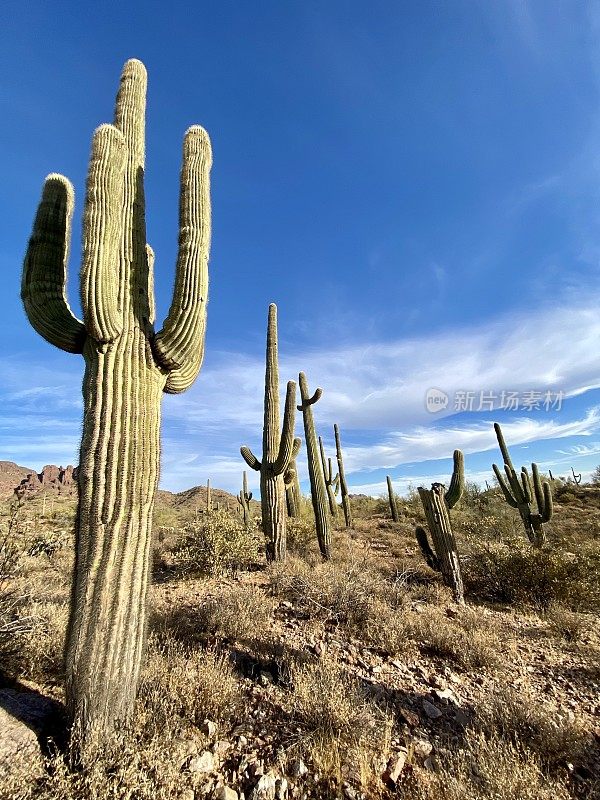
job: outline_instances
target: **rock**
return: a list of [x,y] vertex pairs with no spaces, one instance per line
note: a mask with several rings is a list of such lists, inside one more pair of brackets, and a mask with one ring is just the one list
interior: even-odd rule
[[442,712],[434,705],[427,700],[424,699],[422,702],[422,706],[425,713],[430,719],[437,719],[442,716]]
[[438,699],[442,700],[446,700],[450,701],[453,705],[460,705],[460,703],[454,692],[449,688],[442,690],[434,690],[434,694]]
[[413,751],[417,756],[424,759],[428,757],[431,753],[433,749],[433,745],[428,741],[424,739],[414,739],[412,743]]
[[262,775],[250,794],[250,800],[276,800],[276,788],[277,780],[275,776],[272,772]]
[[217,731],[217,727],[216,723],[206,718],[201,725],[201,729],[203,733],[212,738],[216,735]]
[[29,779],[42,772],[43,761],[40,743],[47,735],[53,718],[60,714],[60,706],[54,701],[35,692],[19,692],[9,688],[0,689],[0,775],[11,773],[15,774],[26,768]]
[[290,774],[294,777],[302,777],[308,773],[308,769],[304,762],[300,759],[295,760],[291,767]]
[[229,787],[225,786],[220,786],[216,791],[214,796],[215,800],[238,800],[238,793],[233,789]]
[[212,746],[213,753],[219,756],[223,756],[226,753],[231,749],[232,745],[229,741],[225,740],[219,740]]
[[417,713],[405,708],[400,708],[399,712],[399,716],[411,727],[417,727],[420,722],[420,718]]
[[275,791],[275,796],[276,800],[287,800],[288,790],[288,783],[285,777],[282,777],[276,780]]
[[211,752],[206,750],[199,755],[191,759],[188,767],[190,772],[195,773],[209,773],[215,770],[215,757]]
[[401,752],[394,758],[390,759],[386,773],[387,778],[394,783],[397,783],[406,763],[407,753]]
[[189,788],[183,791],[179,796],[179,800],[195,800],[195,793],[193,789]]

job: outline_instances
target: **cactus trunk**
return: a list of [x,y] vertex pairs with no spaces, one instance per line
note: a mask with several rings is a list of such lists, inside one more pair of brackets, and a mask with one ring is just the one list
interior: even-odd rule
[[322,468],[327,494],[330,512],[334,521],[337,519],[338,512],[338,508],[336,500],[336,495],[339,489],[339,474],[334,479],[333,475],[332,460],[326,457],[322,438],[318,437]]
[[286,499],[288,516],[291,518],[299,518],[301,514],[300,505],[301,496],[299,479],[298,477],[296,461],[294,460],[290,465],[290,470],[293,471],[293,475],[290,474],[290,478],[289,483],[286,484]]
[[238,501],[243,517],[244,526],[250,525],[252,518],[250,507],[250,501],[252,498],[252,493],[248,491],[247,476],[246,471],[243,471],[243,476],[242,489],[238,495]]
[[464,458],[461,451],[457,450],[453,454],[454,468],[449,488],[447,492],[441,483],[434,483],[429,490],[422,487],[418,488],[433,544],[433,550],[429,544],[426,530],[420,527],[416,528],[416,537],[423,556],[431,568],[441,572],[445,584],[451,588],[456,602],[464,604],[464,591],[459,554],[451,525],[449,512],[460,499],[464,490]]
[[312,405],[318,401],[322,394],[322,390],[318,387],[311,398],[305,374],[299,373],[299,381],[302,404],[297,407],[303,414],[303,418],[309,475],[311,488],[311,497],[315,519],[316,530],[320,551],[324,559],[329,560],[331,556],[331,536],[329,518],[327,511],[327,496],[325,482],[322,470],[312,410]]
[[399,521],[397,506],[395,495],[393,489],[392,482],[390,476],[386,476],[387,487],[388,491],[388,496],[392,519],[395,523]]
[[269,561],[284,561],[286,556],[286,518],[287,512],[284,476],[291,462],[295,459],[300,447],[300,440],[294,438],[295,396],[295,384],[292,380],[288,382],[282,431],[280,431],[279,384],[277,333],[277,306],[271,303],[268,315],[265,382],[263,439],[263,458],[260,462],[247,447],[243,446],[241,450],[242,457],[250,467],[260,472],[262,526],[266,544],[266,556]]
[[353,524],[350,502],[344,468],[342,451],[338,425],[334,424],[334,432],[336,447],[336,455],[338,466],[339,483],[341,492],[342,501],[342,505],[345,521],[346,528],[351,528]]
[[[435,483],[430,490],[422,488],[418,489],[431,535],[438,563],[444,582],[452,590],[455,600],[459,603],[464,603],[464,590],[459,556],[454,535],[451,526],[448,509],[444,497],[443,486]],[[429,558],[425,556],[429,563]]]
[[146,597],[150,567],[150,549],[153,507],[159,472],[159,434],[161,397],[165,380],[158,370],[147,367],[144,339],[134,327],[130,334],[121,338],[117,347],[102,354],[90,343],[84,353],[87,363],[83,391],[86,398],[79,468],[79,504],[76,529],[76,553],[71,614],[66,649],[67,695],[70,715],[83,732],[93,726],[105,727],[108,720],[130,716],[135,695],[144,647],[146,623]]
[[[534,547],[538,548],[542,547],[545,541],[545,532],[542,524],[549,522],[553,514],[553,505],[551,488],[549,483],[541,480],[536,463],[532,464],[532,481],[526,468],[522,466],[520,478],[516,473],[499,424],[494,422],[494,427],[499,445],[503,458],[506,478],[505,479],[496,464],[492,465],[497,481],[508,504],[519,511],[527,536]],[[532,511],[534,497],[539,513]]]
[[66,650],[66,703],[74,728],[84,741],[93,731],[105,735],[117,720],[126,719],[132,712],[144,648],[152,512],[159,472],[161,392],[178,393],[189,387],[200,371],[204,350],[210,231],[209,173],[211,164],[210,142],[204,130],[196,126],[186,132],[181,177],[179,250],[173,299],[162,330],[154,332],[153,254],[146,242],[143,182],[146,72],[142,63],[133,59],[125,64],[117,99],[114,125],[103,125],[94,133],[83,219],[83,253],[80,278],[83,323],[75,318],[66,299],[66,275],[74,192],[67,178],[53,174],[46,181],[25,260],[21,295],[30,324],[48,341],[66,352],[82,354],[85,359],[83,432],[78,472],[79,502],[75,529],[76,549]]

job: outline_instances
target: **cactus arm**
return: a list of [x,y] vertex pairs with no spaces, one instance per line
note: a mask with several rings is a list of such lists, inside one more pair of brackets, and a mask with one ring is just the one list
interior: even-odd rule
[[[340,476],[338,472],[333,482],[334,494],[337,496],[339,492],[340,488]],[[330,470],[331,468],[331,458],[330,460]]]
[[170,309],[162,328],[154,337],[153,349],[158,362],[163,368],[180,373],[171,383],[168,389],[181,391],[192,383],[203,362],[206,320],[206,308],[208,289],[208,258],[210,243],[210,171],[212,160],[210,141],[207,133],[199,126],[193,126],[185,133],[181,177],[179,233],[179,249],[177,262],[174,294]]
[[514,469],[508,465],[505,464],[505,473],[514,498],[518,505],[526,503],[522,485]]
[[148,320],[151,325],[155,322],[156,314],[154,283],[154,268],[155,256],[153,248],[148,244],[146,244],[146,253],[148,268],[148,309],[149,315]]
[[518,504],[513,497],[507,484],[506,483],[504,478],[497,465],[493,463],[493,470],[499,485],[508,504],[513,508],[517,508]]
[[327,485],[331,480],[331,473],[330,469],[331,465],[331,462],[329,462],[329,472],[328,469],[328,463],[325,454],[323,442],[321,436],[319,436],[318,439],[320,455],[324,478]]
[[426,530],[419,525],[415,530],[416,539],[423,556],[429,567],[435,571],[441,571],[440,563],[429,542],[429,539]]
[[46,179],[24,262],[21,296],[28,319],[35,330],[50,343],[67,352],[82,354],[86,335],[85,327],[74,315],[68,304],[65,292],[72,216],[74,205],[74,193],[71,183],[61,175],[51,174]]
[[254,455],[248,447],[242,446],[240,450],[242,456],[250,468],[260,472],[261,467],[261,463]]
[[513,465],[510,456],[500,425],[498,423],[494,423],[494,428],[499,446],[503,457],[503,463],[507,465],[513,469]]
[[[314,404],[322,397],[322,390],[319,386],[315,391],[312,397],[303,400],[302,404],[298,405],[297,408],[298,411],[303,411],[304,408]],[[304,376],[304,374],[305,373],[300,373],[300,376]],[[304,377],[304,380],[306,384],[306,378]]]
[[445,500],[450,510],[459,501],[464,491],[465,480],[464,477],[464,458],[463,453],[459,450],[455,450],[453,456],[454,468],[449,488],[445,495]]
[[521,482],[522,486],[523,498],[525,503],[530,504],[532,499],[532,490],[530,478],[526,467],[522,467],[521,474]]
[[124,321],[117,294],[119,283],[119,252],[122,226],[121,213],[122,187],[127,156],[125,140],[121,131],[111,125],[102,125],[96,131],[93,138],[91,158],[88,172],[83,227],[83,254],[81,270],[81,298],[85,327],[89,335],[99,343],[109,343],[115,340],[122,330]]
[[549,522],[553,514],[553,499],[550,484],[547,482],[543,482],[543,510],[541,507],[540,512],[541,522],[545,523]]
[[273,466],[273,470],[276,475],[284,473],[290,463],[295,457],[293,453],[296,446],[296,440],[294,437],[296,396],[296,385],[294,381],[288,381],[287,386],[282,431],[277,457]]

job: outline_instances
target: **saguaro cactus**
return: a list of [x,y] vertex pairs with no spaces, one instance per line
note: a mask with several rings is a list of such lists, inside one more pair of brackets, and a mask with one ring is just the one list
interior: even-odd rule
[[300,507],[301,494],[296,459],[290,463],[289,468],[284,478],[286,489],[286,500],[288,516],[291,518],[299,518],[301,514]]
[[348,488],[345,477],[343,459],[338,425],[334,423],[334,432],[336,447],[336,454],[338,466],[338,471],[342,500],[342,504],[345,520],[345,524],[347,528],[351,528],[353,524],[349,497]]
[[244,525],[248,526],[252,518],[250,508],[250,501],[252,498],[252,492],[248,492],[247,475],[245,469],[243,472],[243,482],[242,489],[237,497],[238,503],[240,504]]
[[388,491],[388,496],[392,518],[393,522],[398,522],[399,520],[396,500],[390,476],[386,476],[387,487]]
[[333,478],[332,459],[326,457],[322,437],[318,437],[320,454],[323,473],[328,499],[329,506],[331,514],[334,520],[337,519],[338,509],[336,499],[339,489],[339,473]]
[[93,728],[105,732],[116,719],[126,718],[132,710],[144,648],[152,515],[159,470],[159,433],[161,392],[180,393],[192,384],[203,362],[208,278],[207,266],[210,237],[209,173],[212,159],[209,139],[203,128],[192,126],[184,137],[179,219],[179,248],[173,301],[161,331],[154,333],[153,253],[146,243],[144,189],[144,148],[146,71],[142,63],[133,59],[124,65],[117,99],[114,124],[99,126],[93,137],[83,220],[83,255],[80,276],[83,323],[74,316],[66,299],[66,275],[74,194],[69,180],[53,173],[46,180],[25,259],[21,295],[30,323],[47,341],[68,352],[82,354],[85,359],[83,432],[78,472],[79,502],[76,524],[76,556],[66,648],[66,700],[71,719],[84,738]]
[[[546,481],[541,480],[537,464],[532,463],[532,475],[533,483],[526,468],[522,466],[520,480],[514,468],[499,424],[494,422],[494,428],[503,458],[506,480],[495,463],[493,469],[504,496],[508,504],[519,511],[528,538],[535,547],[540,547],[544,544],[545,536],[543,525],[551,520],[553,509],[552,494],[550,484]],[[532,503],[535,496],[538,512],[532,512]]]
[[420,527],[416,529],[417,540],[427,562],[432,568],[441,571],[444,582],[452,589],[455,600],[459,603],[464,603],[464,592],[459,555],[450,521],[449,512],[459,500],[464,490],[464,459],[461,451],[454,450],[454,469],[449,488],[446,492],[444,485],[439,483],[433,483],[430,490],[420,487],[418,489],[425,513],[433,544],[433,550],[429,544],[426,531]]
[[576,485],[580,485],[582,480],[582,473],[576,474],[573,467],[571,467],[571,469],[574,481]]
[[308,466],[311,489],[311,496],[315,519],[316,531],[320,550],[324,559],[328,560],[331,556],[331,534],[327,509],[326,488],[320,460],[316,437],[312,407],[322,396],[322,388],[317,388],[312,396],[310,396],[305,374],[301,372],[299,376],[299,383],[302,403],[297,407],[303,414]]
[[286,509],[284,476],[291,462],[297,457],[301,444],[300,438],[294,438],[296,384],[292,381],[288,381],[282,430],[280,434],[279,381],[277,337],[277,306],[271,303],[268,314],[263,437],[263,456],[260,462],[246,445],[241,448],[241,453],[248,466],[260,472],[262,523],[263,530],[266,540],[266,558],[271,561],[285,561],[286,551]]

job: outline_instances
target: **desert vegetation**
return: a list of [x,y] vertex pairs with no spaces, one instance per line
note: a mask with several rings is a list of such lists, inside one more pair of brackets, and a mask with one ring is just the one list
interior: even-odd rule
[[[544,479],[536,465],[517,476],[499,425],[495,425],[505,471],[493,466],[498,484],[484,491],[465,479],[463,454],[457,449],[447,488],[439,482],[399,498],[389,477],[381,499],[352,497],[347,490],[339,426],[335,426],[337,475],[318,432],[317,403],[327,388],[311,391],[305,374],[287,384],[283,421],[280,417],[277,307],[269,305],[261,458],[242,445],[244,463],[260,474],[260,507],[249,491],[244,471],[240,493],[215,502],[209,480],[200,505],[194,492],[157,494],[161,392],[180,393],[194,381],[202,364],[208,279],[210,142],[197,126],[186,133],[181,183],[180,244],[173,302],[161,331],[153,331],[152,250],[146,245],[143,200],[145,68],[134,60],[124,66],[113,125],[101,126],[94,136],[84,217],[84,250],[81,271],[83,323],[73,316],[65,298],[66,259],[73,206],[72,187],[61,175],[47,178],[25,262],[22,297],[31,324],[48,342],[85,358],[83,437],[77,475],[78,497],[60,496],[50,504],[44,491],[6,498],[0,511],[0,714],[5,731],[0,794],[11,799],[149,798],[285,800],[289,798],[487,798],[491,800],[600,797],[599,667],[600,561],[600,490],[573,473],[572,483]],[[302,413],[311,498],[301,497],[296,460],[303,442],[295,436],[295,411]]]

